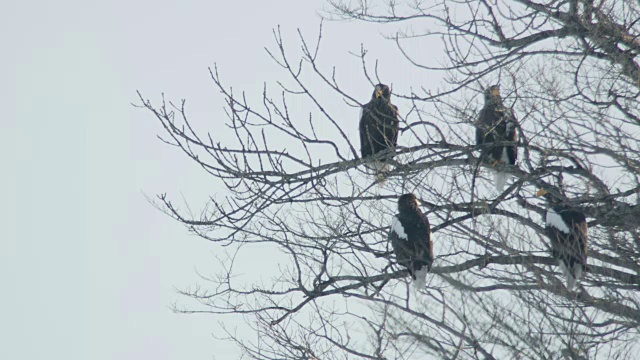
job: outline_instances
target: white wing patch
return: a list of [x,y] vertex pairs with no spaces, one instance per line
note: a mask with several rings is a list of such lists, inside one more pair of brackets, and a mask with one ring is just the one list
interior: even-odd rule
[[565,223],[559,214],[557,213],[552,209],[548,209],[546,216],[546,224],[559,230],[564,233],[568,234],[572,233],[571,232],[569,228]]
[[409,238],[408,237],[401,223],[397,217],[398,216],[394,216],[392,221],[391,230],[392,231],[396,233],[400,239],[406,240]]

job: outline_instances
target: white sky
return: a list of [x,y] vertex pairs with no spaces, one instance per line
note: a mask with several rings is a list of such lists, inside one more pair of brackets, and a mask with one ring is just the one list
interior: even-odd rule
[[[209,78],[207,67],[217,62],[226,84],[260,95],[264,81],[274,81],[285,74],[268,57],[262,47],[273,47],[271,29],[280,24],[293,52],[297,52],[296,27],[315,37],[324,1],[102,1],[6,1],[0,15],[0,40],[3,50],[0,58],[1,148],[3,173],[0,179],[0,279],[1,287],[0,308],[0,359],[212,359],[236,358],[228,344],[215,341],[210,334],[219,332],[217,318],[205,315],[175,315],[168,307],[181,299],[173,289],[199,283],[196,270],[206,273],[214,269],[213,246],[188,234],[184,228],[150,206],[142,195],[166,192],[179,201],[181,194],[198,209],[207,196],[217,192],[205,174],[180,153],[160,143],[154,135],[161,133],[160,125],[145,111],[133,108],[129,103],[136,102],[136,88],[155,101],[163,91],[171,99],[187,98],[191,117],[200,123],[223,121],[222,102]],[[381,39],[377,28],[358,23],[325,23],[323,62],[338,66],[349,92],[367,102],[371,90],[361,72],[361,63],[347,51],[358,52],[361,41],[371,49],[371,60],[379,57],[383,48],[392,49],[394,45]],[[396,90],[414,75],[396,66],[398,54],[380,65],[381,73],[393,79]],[[358,110],[353,110],[354,127],[347,132],[356,137]]]

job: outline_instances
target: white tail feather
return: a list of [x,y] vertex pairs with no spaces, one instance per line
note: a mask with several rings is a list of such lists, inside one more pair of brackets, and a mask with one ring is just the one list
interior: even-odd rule
[[422,269],[415,272],[416,279],[413,281],[413,285],[416,290],[420,290],[425,288],[426,286],[426,277],[429,271],[428,267],[424,266]]
[[503,173],[492,169],[493,172],[494,182],[495,187],[498,192],[502,192],[506,183],[510,176],[511,175],[507,173]]
[[569,271],[567,277],[567,286],[568,290],[573,290],[577,282],[577,281],[581,279],[583,274],[583,266],[580,264],[575,263],[573,267],[572,271]]
[[576,282],[576,279],[570,272],[567,276],[566,285],[567,288],[570,292],[574,287]]
[[580,280],[582,278],[583,274],[583,268],[582,264],[575,264],[574,267],[574,272],[576,280]]
[[563,275],[563,276],[567,277],[569,276],[569,272],[568,269],[562,260],[559,260],[558,263],[559,268],[560,268]]
[[374,171],[375,173],[376,182],[379,186],[383,186],[386,182],[388,174],[391,170],[391,164],[385,163],[378,161],[372,161],[365,163],[366,167]]
[[[503,173],[493,169],[495,187],[498,192],[502,192],[507,181],[510,177],[510,173]],[[500,161],[504,164],[508,164],[510,163],[508,154],[507,147],[503,147]]]
[[559,261],[559,266],[563,274],[566,278],[566,286],[569,291],[573,290],[578,280],[582,279],[583,273],[583,266],[577,263],[569,270],[563,261]]

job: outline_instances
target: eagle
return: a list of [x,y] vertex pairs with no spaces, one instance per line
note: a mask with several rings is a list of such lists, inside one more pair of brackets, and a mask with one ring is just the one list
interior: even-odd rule
[[391,94],[390,88],[384,84],[376,84],[371,101],[361,107],[359,127],[361,148],[361,157],[365,158],[373,156],[378,158],[366,160],[365,166],[375,171],[377,181],[381,186],[386,180],[387,175],[390,170],[390,165],[385,161],[392,157],[397,143],[399,126],[398,113],[397,107],[390,102]]
[[407,268],[413,280],[414,286],[418,289],[423,289],[426,285],[426,276],[432,267],[433,259],[433,246],[429,221],[420,208],[420,203],[413,193],[400,195],[398,202],[398,213],[393,217],[390,231],[388,237],[396,257],[397,263]]
[[571,291],[574,287],[577,281],[581,279],[586,269],[587,261],[588,229],[585,214],[560,203],[545,189],[540,189],[535,195],[545,197],[550,204],[545,216],[545,230],[547,235],[550,239],[552,256],[558,263],[561,270],[566,277],[566,283],[567,289]]
[[[517,139],[518,141],[517,128],[518,125],[513,110],[505,107],[502,101],[500,93],[500,89],[498,85],[494,85],[487,88],[484,93],[485,104],[480,112],[478,120],[476,124],[476,147],[481,148],[481,159],[489,159],[492,166],[499,163],[504,164],[515,165],[517,158]],[[502,191],[509,176],[509,173],[504,173],[494,170],[494,177],[495,187],[498,191]]]

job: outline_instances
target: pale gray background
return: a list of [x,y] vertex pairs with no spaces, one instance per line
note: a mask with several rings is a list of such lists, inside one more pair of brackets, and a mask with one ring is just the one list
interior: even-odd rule
[[[0,123],[2,165],[0,223],[0,359],[212,359],[236,358],[228,344],[218,342],[210,335],[219,331],[216,317],[204,315],[174,315],[168,307],[175,301],[182,302],[173,288],[199,283],[196,271],[214,271],[213,246],[188,234],[184,228],[151,207],[142,194],[168,193],[178,200],[183,196],[199,208],[208,195],[220,190],[211,187],[208,177],[180,153],[160,143],[154,135],[161,133],[160,125],[146,111],[133,108],[129,103],[136,102],[136,88],[155,101],[163,91],[169,99],[187,98],[191,117],[202,124],[222,123],[222,100],[209,79],[207,68],[218,62],[223,79],[236,89],[247,89],[254,100],[261,94],[263,81],[271,82],[285,75],[267,56],[263,47],[273,48],[271,29],[280,24],[293,52],[297,52],[296,27],[315,37],[320,20],[316,12],[326,6],[322,0],[306,1],[37,1],[5,1],[0,12],[0,97],[2,113]],[[401,66],[398,53],[385,57],[383,51],[395,49],[392,43],[380,39],[380,28],[358,23],[325,23],[325,39],[321,55],[325,63],[338,66],[350,92],[366,102],[372,91],[362,75],[360,61],[346,52],[358,50],[362,41],[371,51],[371,59],[385,58],[380,71],[394,82],[394,88],[404,88],[415,74]],[[344,115],[355,120],[349,136],[357,137],[357,109]]]

